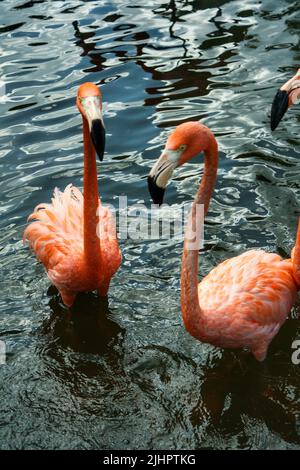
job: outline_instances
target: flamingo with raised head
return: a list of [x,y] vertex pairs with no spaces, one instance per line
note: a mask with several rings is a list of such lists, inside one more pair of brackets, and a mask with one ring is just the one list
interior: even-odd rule
[[278,254],[268,253],[262,250],[251,250],[223,262],[216,267],[198,284],[198,252],[190,236],[195,226],[199,234],[201,227],[196,218],[198,205],[204,205],[204,216],[207,212],[216,180],[218,164],[218,145],[213,133],[209,128],[198,122],[188,122],[178,126],[171,134],[160,157],[151,170],[148,179],[148,187],[154,203],[162,204],[166,186],[175,168],[183,164],[201,152],[204,152],[204,172],[188,218],[184,241],[181,274],[181,308],[184,324],[188,332],[200,341],[224,348],[249,348],[257,360],[261,361],[265,359],[270,342],[280,329],[296,300],[300,281],[300,223],[298,227],[296,245],[293,251],[292,259],[283,260]]
[[121,263],[121,255],[116,235],[115,221],[109,209],[102,206],[99,198],[96,161],[96,151],[101,161],[103,159],[105,144],[105,131],[102,114],[102,98],[100,90],[95,84],[87,82],[81,85],[78,90],[76,103],[83,119],[84,167],[83,195],[76,187],[69,184],[62,193],[56,187],[51,203],[43,203],[38,205],[30,216],[28,220],[34,220],[25,230],[23,238],[28,240],[38,260],[42,262],[52,283],[57,287],[66,306],[71,307],[78,292],[85,292],[97,290],[100,296],[106,296],[108,291],[111,278],[115,274]]
[[274,131],[289,107],[296,103],[300,97],[300,67],[296,74],[283,85],[277,92],[275,96],[272,104],[271,113],[271,130]]

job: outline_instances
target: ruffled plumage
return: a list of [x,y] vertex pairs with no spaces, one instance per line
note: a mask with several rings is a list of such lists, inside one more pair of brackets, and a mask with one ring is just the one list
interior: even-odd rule
[[28,221],[34,221],[27,226],[24,232],[23,241],[28,240],[38,260],[43,263],[47,270],[52,269],[61,261],[63,257],[69,256],[71,250],[79,253],[83,253],[83,196],[79,189],[69,184],[62,193],[58,188],[55,188],[51,203],[42,203],[36,206],[33,213],[28,217]]
[[236,257],[226,260],[213,269],[198,285],[199,302],[205,325],[205,336],[214,344],[224,347],[234,348],[246,346],[250,348],[257,359],[263,360],[269,344],[284,322],[297,297],[297,285],[293,273],[293,266],[291,260],[283,260],[279,255],[258,250],[250,250]]
[[100,228],[99,249],[102,254],[102,269],[91,277],[86,275],[86,266],[84,258],[83,223],[83,196],[79,189],[70,184],[62,192],[55,188],[51,203],[42,203],[38,205],[28,219],[31,222],[24,231],[23,242],[27,239],[37,258],[45,267],[50,280],[60,291],[62,295],[73,296],[73,293],[101,289],[101,284],[107,284],[120,265],[121,255],[117,241],[114,221],[109,209],[102,206],[99,199],[99,224]]

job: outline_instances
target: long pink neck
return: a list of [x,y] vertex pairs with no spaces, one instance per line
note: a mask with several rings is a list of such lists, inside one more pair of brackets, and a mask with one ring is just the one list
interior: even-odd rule
[[97,214],[99,201],[97,176],[96,157],[95,151],[91,139],[87,120],[83,117],[83,130],[84,152],[84,180],[83,184],[84,202],[84,253],[86,265],[93,272],[100,267],[101,262],[100,243],[97,233],[99,218]]
[[296,239],[293,256],[293,265],[292,263],[293,269],[293,274],[297,284],[300,288],[300,219],[299,217],[298,223],[298,227],[297,232]]
[[197,214],[196,210],[198,205],[204,205],[204,217],[208,210],[209,204],[213,191],[216,179],[218,164],[218,149],[216,140],[212,134],[210,139],[208,148],[205,152],[204,171],[201,181],[190,212],[185,236],[182,260],[181,279],[181,307],[183,319],[187,331],[193,336],[199,339],[205,339],[205,333],[203,316],[199,302],[198,291],[198,249],[190,249],[187,237],[187,233],[191,234],[191,229],[197,227],[197,234],[199,237],[199,231],[205,220],[196,221]]

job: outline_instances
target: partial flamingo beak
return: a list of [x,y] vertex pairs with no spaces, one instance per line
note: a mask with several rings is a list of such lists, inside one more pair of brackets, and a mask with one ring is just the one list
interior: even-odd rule
[[299,98],[300,92],[300,68],[296,75],[286,82],[277,92],[275,96],[272,104],[271,113],[271,130],[274,131],[289,107],[296,103]]
[[154,203],[155,204],[162,205],[164,197],[165,189],[158,186],[155,181],[155,178],[149,175],[148,178],[148,186],[149,192]]
[[287,91],[279,89],[276,94],[273,101],[271,111],[271,130],[274,131],[278,125],[288,108],[288,95]]
[[103,159],[105,148],[105,130],[104,126],[103,121],[102,119],[93,119],[91,123],[91,136],[95,149],[100,161],[103,161]]
[[164,151],[152,168],[148,177],[148,188],[152,199],[155,204],[161,205],[163,202],[164,195],[167,184],[172,175],[174,170],[178,163],[179,154],[178,151],[164,150]]

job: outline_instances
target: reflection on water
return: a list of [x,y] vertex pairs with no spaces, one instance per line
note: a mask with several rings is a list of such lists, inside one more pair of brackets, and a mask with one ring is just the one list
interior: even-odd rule
[[[115,344],[123,337],[125,330],[112,320],[107,298],[102,299],[93,294],[82,294],[78,295],[76,301],[71,309],[67,309],[62,303],[57,291],[56,296],[52,298],[49,304],[53,313],[44,321],[42,334],[50,334],[52,342],[60,345],[64,348],[68,347],[75,351],[86,353],[100,354],[111,353],[114,349]],[[50,289],[56,291],[55,286]]]
[[[51,288],[42,268],[21,242],[27,216],[38,202],[48,200],[55,186],[63,188],[71,182],[81,187],[83,172],[81,122],[75,106],[76,88],[84,81],[93,81],[102,87],[107,138],[106,159],[99,165],[99,189],[104,202],[113,203],[118,195],[127,195],[129,204],[149,200],[145,176],[159,154],[171,127],[191,119],[200,119],[214,130],[220,146],[220,167],[218,182],[205,228],[204,254],[201,258],[201,277],[220,261],[256,246],[289,257],[299,214],[299,108],[291,109],[274,136],[269,129],[269,111],[275,90],[300,66],[298,1],[227,0],[146,2],[138,6],[124,0],[66,2],[6,0],[1,2],[0,41],[0,80],[5,83],[5,94],[0,96],[1,266],[1,313],[0,338],[7,344],[7,366],[0,366],[0,448],[173,448],[300,448],[300,367],[291,363],[292,341],[300,338],[299,307],[295,307],[270,349],[267,360],[260,365],[246,353],[225,351],[195,341],[183,330],[179,304],[179,279],[182,245],[177,240],[153,242],[122,240],[123,264],[113,281],[107,303],[90,294],[80,295],[71,311],[65,309]],[[168,202],[180,206],[193,198],[202,170],[201,157],[178,171],[168,191]]]

